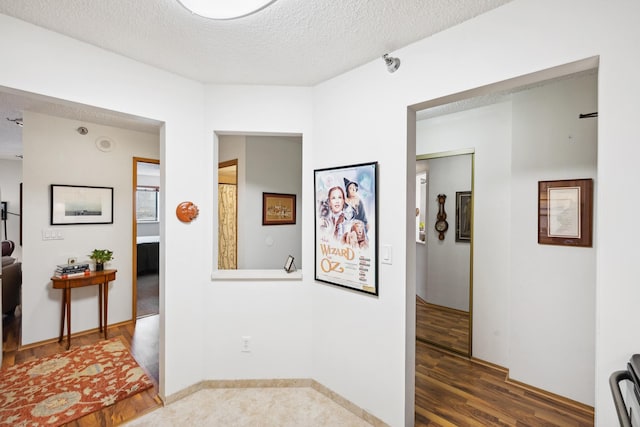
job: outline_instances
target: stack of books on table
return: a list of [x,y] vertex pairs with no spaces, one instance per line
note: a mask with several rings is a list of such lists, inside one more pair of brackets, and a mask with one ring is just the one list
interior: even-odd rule
[[64,278],[74,277],[86,275],[90,274],[90,269],[88,263],[80,263],[78,264],[68,264],[58,265],[55,271],[55,277]]

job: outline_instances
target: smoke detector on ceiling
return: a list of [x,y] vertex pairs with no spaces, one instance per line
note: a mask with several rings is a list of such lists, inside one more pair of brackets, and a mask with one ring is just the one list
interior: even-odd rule
[[111,139],[109,137],[101,136],[96,139],[96,146],[99,150],[104,152],[108,152],[112,151],[115,146],[115,142]]

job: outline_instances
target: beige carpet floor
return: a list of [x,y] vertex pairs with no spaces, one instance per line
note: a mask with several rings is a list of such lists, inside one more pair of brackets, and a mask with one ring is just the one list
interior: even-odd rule
[[322,426],[341,427],[370,427],[371,425],[317,391],[311,388],[303,387],[293,388],[250,388],[204,389],[125,424],[126,427],[150,426],[159,427],[197,426],[270,427],[318,427]]

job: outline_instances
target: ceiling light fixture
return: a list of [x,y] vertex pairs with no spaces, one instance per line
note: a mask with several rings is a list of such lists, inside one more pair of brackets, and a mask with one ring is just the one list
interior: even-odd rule
[[7,117],[6,119],[14,123],[20,127],[23,127],[23,120],[21,118],[11,119],[10,119]]
[[395,72],[400,66],[400,59],[398,58],[390,57],[389,54],[385,54],[384,53],[383,58],[385,61],[387,68],[388,72],[391,73]]
[[277,0],[177,0],[181,5],[193,13],[203,17],[218,20],[228,20],[235,19],[247,16],[257,12],[275,2]]

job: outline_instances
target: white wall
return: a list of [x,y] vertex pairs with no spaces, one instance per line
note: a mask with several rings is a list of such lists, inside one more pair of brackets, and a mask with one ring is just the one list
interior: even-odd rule
[[296,212],[300,212],[302,196],[302,142],[300,137],[249,137],[247,139],[247,175],[249,198],[248,210],[245,218],[251,222],[244,230],[248,232],[244,237],[244,258],[249,269],[279,269],[283,267],[288,255],[294,256],[298,269],[302,266],[301,248],[302,244],[301,238],[302,218],[296,218],[296,224],[292,225],[262,226],[262,193],[267,192],[291,194],[296,195]]
[[[218,279],[204,285],[204,299],[207,303],[205,354],[207,362],[205,375],[207,379],[315,378],[312,363],[312,344],[313,338],[311,289],[313,272],[311,263],[306,262],[302,272],[303,281],[256,278]],[[217,163],[223,159],[218,157],[218,139],[226,138],[230,135],[267,134],[302,134],[302,181],[302,194],[311,194],[313,186],[311,155],[313,146],[311,112],[312,92],[311,88],[250,86],[225,86],[211,85],[206,88],[206,118],[208,155],[210,183],[210,206],[216,206],[214,198],[217,179]],[[311,205],[302,201],[297,214],[301,225],[302,259],[313,259],[313,211]],[[217,212],[214,212],[209,232],[213,239],[205,239],[210,246],[208,267],[211,271],[217,269]],[[241,352],[241,336],[250,336],[252,351],[248,353]],[[228,150],[222,150],[219,155],[228,156]],[[214,137],[216,132],[223,136]]]
[[[430,303],[468,312],[470,310],[469,301],[470,273],[470,242],[456,242],[455,236],[456,230],[456,192],[463,191],[471,191],[472,156],[468,154],[433,159],[429,159],[429,191],[427,199],[428,212],[426,228],[427,261],[426,294],[424,299]],[[437,199],[438,194],[445,194],[445,211],[447,215],[448,229],[443,240],[439,240],[439,234],[434,227],[439,207]],[[417,259],[416,264],[420,266],[421,260]]]
[[[594,405],[596,249],[599,242],[594,238],[593,248],[541,245],[537,244],[537,191],[538,181],[565,179],[593,178],[596,200],[599,186],[596,174],[597,119],[578,119],[579,114],[597,111],[597,75],[587,75],[519,93],[513,96],[513,125],[511,203],[511,237],[512,261],[510,287],[510,377],[590,405]],[[598,210],[597,200],[593,209]]]
[[7,202],[7,208],[8,212],[6,224],[6,237],[5,234],[5,225],[3,221],[0,221],[1,230],[0,231],[0,240],[13,240],[16,246],[12,256],[17,259],[22,260],[22,247],[20,243],[20,184],[22,181],[22,160],[18,159],[14,160],[0,159],[0,188],[2,191],[1,200]]
[[[107,267],[118,269],[117,278],[110,286],[109,324],[118,323],[132,319],[132,201],[132,157],[158,157],[159,140],[157,135],[126,130],[71,120],[25,111],[23,135],[24,165],[23,211],[25,227],[23,231],[25,259],[23,266],[22,343],[29,344],[55,337],[59,332],[59,324],[52,319],[59,319],[62,292],[51,288],[49,279],[53,274],[56,265],[66,263],[69,257],[76,257],[79,262],[88,261],[88,255],[94,248],[114,250],[114,259]],[[113,187],[113,224],[62,225],[50,226],[50,184]],[[73,290],[71,326],[72,333],[89,330],[98,327],[96,287]],[[108,136],[116,142],[112,152],[103,152],[97,149],[94,142],[97,136]],[[64,240],[42,240],[42,230],[54,229],[62,232]],[[75,131],[81,124],[89,129],[88,135],[81,135]]]
[[238,169],[242,166],[243,180],[238,179],[238,269],[281,269],[288,255],[294,256],[297,268],[302,267],[301,250],[301,238],[302,222],[299,216],[295,225],[262,226],[262,192],[295,194],[298,214],[301,208],[302,184],[302,146],[300,137],[270,136],[248,136],[224,135],[219,137],[219,162],[238,159]]
[[[370,64],[320,85],[315,89],[313,164],[311,169],[317,169],[378,161],[378,244],[391,246],[392,264],[378,264],[379,296],[372,296],[321,283],[313,284],[313,366],[316,380],[393,426],[405,425],[405,402],[410,406],[413,420],[413,386],[407,383],[405,368],[414,362],[405,359],[406,312],[410,293],[411,305],[415,311],[415,266],[411,270],[413,286],[409,288],[405,285],[407,242],[411,243],[415,255],[415,147],[411,149],[411,172],[407,171],[408,153],[406,141],[407,124],[406,107],[396,93],[402,74],[388,75],[383,62]],[[406,226],[410,210],[410,227]],[[408,333],[415,342],[414,331]],[[408,181],[411,186],[407,192]]]
[[[200,206],[200,218],[211,217],[211,206],[202,202],[210,199],[206,182],[212,175],[197,159],[204,159],[203,107],[204,97],[202,85],[37,27],[4,15],[0,15],[0,45],[5,53],[0,71],[0,86],[13,90],[24,91],[153,119],[164,123],[160,136],[161,184],[164,196],[162,204],[163,215],[160,272],[160,373],[160,391],[162,395],[174,393],[203,379],[203,358],[202,343],[204,300],[199,298],[210,271],[210,251],[205,251],[205,221],[201,220],[185,225],[175,218],[175,206],[185,200],[192,200]],[[59,255],[43,249],[39,234],[43,224],[41,214],[32,211],[24,217],[23,231],[31,230],[31,237],[26,236],[23,254],[27,298],[24,303],[29,319],[23,319],[24,341],[56,337],[52,325],[58,325],[59,309],[49,315],[55,302],[48,289],[49,267],[37,268],[38,273],[31,275],[29,266],[52,262]],[[24,185],[38,180],[33,168],[23,162]],[[110,304],[110,320],[120,319],[119,309]],[[36,316],[34,309],[43,305],[48,309]],[[97,182],[100,178],[86,174],[84,180]],[[85,162],[74,166],[85,170]],[[40,163],[35,152],[32,161]],[[124,258],[116,261],[126,263]],[[29,161],[25,152],[25,162]]]
[[[319,308],[332,306],[330,319],[319,314],[315,320],[319,378],[326,385],[343,392],[366,407],[381,407],[374,390],[395,390],[393,399],[376,413],[393,425],[410,424],[412,379],[410,356],[404,353],[410,344],[398,339],[412,323],[410,308],[415,294],[414,272],[407,276],[406,286],[398,286],[398,279],[413,261],[415,246],[413,235],[397,238],[393,231],[413,226],[414,195],[413,168],[415,160],[404,151],[404,141],[408,136],[404,107],[579,60],[599,56],[598,188],[596,269],[597,273],[596,410],[599,425],[616,423],[607,382],[610,373],[624,366],[640,336],[632,318],[640,293],[635,283],[634,257],[629,253],[628,234],[616,232],[613,224],[631,223],[640,202],[624,197],[621,192],[640,175],[632,159],[639,150],[632,142],[636,139],[632,111],[640,86],[632,75],[640,64],[640,56],[632,41],[640,37],[640,31],[632,18],[640,12],[639,2],[618,0],[613,7],[598,2],[517,0],[486,14],[393,53],[403,60],[400,70],[390,76],[378,60],[317,86],[314,120],[317,166],[335,163],[328,153],[341,151],[344,163],[363,158],[381,160],[381,224],[395,224],[380,230],[381,243],[394,246],[394,265],[381,267],[381,297],[377,300],[351,297],[318,287],[314,300]],[[479,358],[506,366],[517,366],[522,355],[510,354],[510,243],[510,148],[476,154],[476,211],[492,212],[482,220],[476,216],[475,252],[482,255],[474,263],[485,267],[474,275],[474,314],[486,320],[480,330],[474,331],[474,354]],[[383,373],[356,385],[339,375],[350,368],[354,377],[363,378],[375,371],[373,366],[386,366]],[[371,328],[377,331],[376,339],[354,329],[356,317],[371,319]],[[490,184],[503,189],[498,199],[479,192]],[[405,418],[400,417],[399,401],[406,402]],[[405,186],[409,193],[397,197],[397,189]],[[494,143],[511,140],[510,132]],[[408,373],[403,382],[400,371],[406,367]],[[415,157],[415,149],[409,137],[409,149]],[[366,344],[357,339],[364,334],[369,339]],[[379,343],[384,342],[387,350],[380,352]],[[366,360],[354,369],[355,360]],[[475,288],[478,282],[492,285]],[[404,396],[397,392],[402,385]]]

